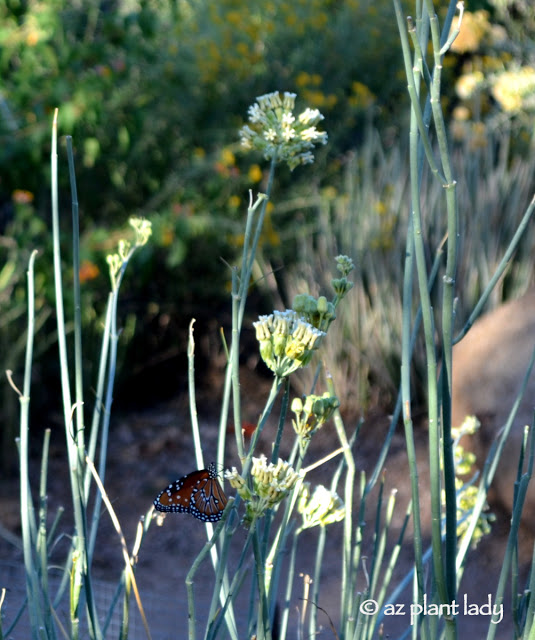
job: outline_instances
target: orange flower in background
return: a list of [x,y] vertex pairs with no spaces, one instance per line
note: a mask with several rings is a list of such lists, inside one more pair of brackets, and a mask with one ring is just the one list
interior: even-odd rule
[[[244,421],[242,424],[242,433],[245,438],[251,438],[256,430],[257,428],[257,424],[249,421]],[[234,426],[230,423],[227,428],[227,433],[234,433]]]
[[173,242],[175,238],[175,234],[173,229],[168,227],[162,230],[161,237],[161,246],[167,247],[171,245]]
[[80,284],[97,278],[100,273],[98,266],[88,260],[82,260],[79,271],[79,276]]
[[32,192],[25,190],[20,190],[18,189],[13,191],[12,196],[13,202],[20,205],[29,204],[34,201],[34,195]]
[[242,423],[242,431],[244,436],[248,438],[252,437],[257,428],[257,424],[250,422],[246,422],[248,421]]

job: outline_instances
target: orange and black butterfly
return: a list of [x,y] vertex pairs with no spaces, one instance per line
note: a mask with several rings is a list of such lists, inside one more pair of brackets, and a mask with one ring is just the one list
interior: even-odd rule
[[227,498],[223,491],[219,482],[215,464],[211,463],[207,469],[194,471],[173,482],[158,495],[154,502],[155,509],[162,512],[180,512],[188,513],[205,522],[215,522],[220,520],[224,509],[227,503]]

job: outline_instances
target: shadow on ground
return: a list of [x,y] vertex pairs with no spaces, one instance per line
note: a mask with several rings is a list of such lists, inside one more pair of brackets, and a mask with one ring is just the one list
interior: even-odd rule
[[[106,487],[122,526],[128,545],[132,546],[140,516],[146,513],[158,492],[170,481],[195,468],[187,402],[187,398],[183,398],[131,415],[116,416],[112,419]],[[161,526],[151,525],[142,547],[136,569],[138,584],[146,609],[153,637],[158,640],[187,638],[187,601],[185,577],[205,541],[204,525],[187,514],[169,514]],[[459,594],[459,637],[484,637],[488,629],[489,615],[463,615],[464,603],[477,606],[487,603],[489,594],[493,602],[507,538],[507,517],[498,517],[492,532],[469,557]],[[2,608],[5,630],[24,599],[24,581],[21,549],[14,543],[20,535],[19,493],[17,480],[3,482],[0,488],[1,524],[6,535],[0,537],[0,586],[9,588]],[[334,638],[327,615],[337,624],[339,616],[342,523],[330,527],[319,603],[320,637]],[[108,516],[104,511],[94,561],[100,602],[105,606],[113,596],[112,582],[118,579],[122,568],[120,543]],[[386,465],[385,490],[397,489],[396,507],[389,544],[395,541],[410,499],[410,486],[402,430],[398,427]],[[70,498],[63,435],[59,427],[52,434],[48,497],[48,508],[51,519],[59,506],[66,506],[64,530],[68,531]],[[357,471],[372,470],[388,427],[388,416],[376,414],[368,417],[362,428],[356,451]],[[198,403],[206,461],[216,458],[217,419],[212,398],[219,397],[220,391],[215,386],[208,397],[200,397]],[[244,419],[255,422],[271,383],[248,371],[244,379]],[[207,561],[195,577],[196,611],[199,633],[204,628],[210,601],[213,572]],[[410,622],[409,596],[405,593],[396,600],[397,615],[384,616],[383,637],[397,638]],[[312,574],[317,531],[305,532],[300,541],[296,574]],[[424,531],[428,535],[427,463],[425,457],[425,429],[418,432],[418,450]],[[309,461],[314,461],[338,446],[334,427],[327,426],[314,438]],[[412,535],[409,527],[394,576],[393,585],[412,569]],[[296,579],[291,608],[291,622],[294,630],[303,604],[303,577]],[[376,491],[368,507],[369,537],[363,541],[363,556],[371,558],[373,541],[371,533],[375,516]],[[329,484],[337,462],[333,461],[310,473],[311,482]],[[510,600],[496,636],[511,636]],[[259,452],[270,453],[274,425],[268,425],[259,445]],[[52,563],[64,556],[69,539],[63,538],[52,554]],[[236,456],[229,433],[226,467],[236,465]],[[140,621],[135,617],[130,637],[135,639],[145,637]],[[523,547],[532,548],[531,536],[523,531]],[[248,609],[242,604],[237,609],[242,625]],[[239,536],[233,551],[235,560],[242,542]],[[23,626],[9,637],[24,638]],[[39,460],[34,460],[33,475],[37,482]],[[59,584],[60,572],[54,570],[54,585]],[[360,589],[365,590],[364,573]],[[290,445],[284,440],[283,451]],[[111,626],[110,637],[116,637]]]

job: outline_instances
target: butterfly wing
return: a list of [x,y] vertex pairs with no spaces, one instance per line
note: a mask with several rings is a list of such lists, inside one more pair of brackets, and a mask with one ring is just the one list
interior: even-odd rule
[[158,511],[167,512],[191,512],[191,505],[193,496],[210,478],[208,470],[199,470],[191,473],[168,485],[157,497],[154,502],[154,506]]
[[193,492],[190,504],[190,513],[196,517],[204,521],[215,522],[220,520],[224,509],[227,503],[227,498],[223,491],[217,478],[210,478],[203,487]]
[[205,522],[215,522],[220,520],[228,498],[224,493],[219,482],[215,466],[212,462],[207,469],[195,471],[172,483],[159,494],[154,502],[156,510],[164,512],[183,512],[188,513]]

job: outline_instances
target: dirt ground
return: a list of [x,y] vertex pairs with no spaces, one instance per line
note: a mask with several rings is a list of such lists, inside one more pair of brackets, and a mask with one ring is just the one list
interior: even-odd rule
[[[128,545],[132,546],[140,516],[147,512],[158,492],[170,481],[195,468],[186,397],[182,397],[144,411],[112,417],[108,469],[105,484],[123,529]],[[180,640],[187,637],[187,604],[185,576],[205,541],[204,525],[186,514],[169,514],[161,526],[151,525],[140,551],[136,574],[154,640]],[[463,604],[478,606],[487,603],[489,594],[493,602],[507,537],[507,518],[501,514],[491,533],[470,556],[459,594],[459,637],[485,637],[489,622],[484,609],[478,608],[478,615],[463,615]],[[9,587],[2,612],[9,622],[24,595],[21,549],[12,543],[20,533],[18,482],[14,479],[0,484],[0,521],[4,534],[0,536],[0,587]],[[111,584],[118,579],[122,567],[119,541],[107,514],[103,513],[94,562],[95,574],[101,586],[103,605],[113,598]],[[337,623],[340,598],[340,560],[342,527],[341,523],[330,526],[323,580],[318,605]],[[397,488],[397,503],[390,542],[395,540],[410,498],[410,490],[402,430],[398,428],[386,466],[386,490]],[[48,492],[48,507],[51,520],[60,504],[66,507],[64,530],[69,531],[69,488],[62,430],[58,427],[53,431]],[[358,471],[372,469],[389,423],[387,415],[375,414],[367,417],[356,450]],[[210,399],[201,397],[198,403],[206,461],[214,459],[217,434],[217,417]],[[244,419],[254,421],[262,398],[267,397],[269,382],[248,371],[244,386]],[[196,613],[200,630],[204,628],[213,574],[207,561],[195,579]],[[410,620],[408,598],[406,593],[396,601],[399,613],[385,618],[384,637],[397,638]],[[316,532],[312,531],[301,538],[297,573],[312,574]],[[327,425],[315,438],[310,454],[311,463],[337,446],[334,428]],[[418,438],[423,503],[421,514],[426,535],[429,521],[426,490],[425,429],[419,429]],[[410,570],[413,556],[409,530],[394,577],[398,580]],[[310,474],[310,481],[328,483],[336,465],[335,460]],[[496,638],[512,637],[508,601]],[[302,604],[302,588],[297,586],[292,604],[292,625],[294,629]],[[269,454],[273,428],[271,424],[262,436],[258,450]],[[327,616],[321,613],[319,619],[323,627],[318,637],[334,638]],[[53,563],[63,557],[68,541],[63,538],[52,555]],[[230,434],[226,467],[236,465],[236,459]],[[368,509],[369,531],[373,527],[375,495]],[[533,536],[523,530],[523,548],[531,549]],[[372,539],[364,541],[363,555],[371,557]],[[138,621],[131,638],[145,637]],[[17,639],[27,637],[25,633],[16,629],[9,637]],[[38,459],[32,462],[34,478],[38,477]]]

